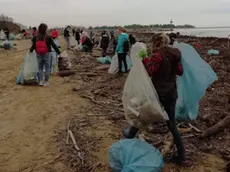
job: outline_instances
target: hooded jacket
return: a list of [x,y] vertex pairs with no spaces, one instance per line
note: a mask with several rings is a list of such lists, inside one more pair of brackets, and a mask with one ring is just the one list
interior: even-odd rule
[[121,33],[118,38],[117,42],[116,51],[118,53],[124,53],[123,49],[124,43],[125,41],[129,41],[129,35],[126,33]]
[[154,52],[151,58],[147,58],[143,60],[144,65],[149,75],[152,79],[153,84],[160,98],[170,97],[173,98],[177,98],[178,96],[177,92],[176,79],[177,75],[181,76],[183,73],[183,68],[181,64],[181,52],[177,49],[171,46],[167,46],[161,48]]

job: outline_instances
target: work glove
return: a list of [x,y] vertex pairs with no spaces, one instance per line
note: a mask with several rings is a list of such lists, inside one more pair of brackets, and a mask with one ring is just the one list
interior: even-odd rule
[[141,49],[137,55],[138,58],[142,60],[147,57],[147,51],[143,49],[142,50]]

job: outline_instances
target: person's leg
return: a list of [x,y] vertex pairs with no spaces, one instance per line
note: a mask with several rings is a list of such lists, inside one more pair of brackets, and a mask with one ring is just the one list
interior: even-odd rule
[[38,73],[38,82],[41,87],[43,84],[43,74],[44,60],[43,56],[39,55],[37,55],[38,65],[39,72]]
[[124,64],[125,70],[125,72],[128,72],[128,67],[126,59],[126,53],[122,53],[122,60]]
[[44,59],[45,69],[46,70],[45,73],[45,81],[44,85],[47,86],[48,84],[50,73],[50,53],[48,53],[44,55]]
[[162,105],[164,106],[165,110],[167,113],[169,117],[169,121],[167,121],[167,125],[169,129],[173,136],[175,144],[176,144],[178,155],[179,161],[185,161],[185,151],[183,142],[180,134],[177,128],[176,124],[175,115],[176,99],[171,99],[166,100],[161,100]]
[[118,53],[117,56],[118,54],[118,61],[119,71],[121,74],[122,70],[122,53]]

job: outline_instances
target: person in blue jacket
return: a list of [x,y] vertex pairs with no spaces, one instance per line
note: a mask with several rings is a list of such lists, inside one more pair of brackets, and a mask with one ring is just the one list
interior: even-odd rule
[[118,61],[119,69],[119,73],[123,72],[122,71],[122,62],[124,63],[125,71],[126,72],[128,72],[128,69],[126,60],[126,56],[128,52],[129,46],[129,36],[126,32],[126,29],[122,27],[119,27],[118,30],[119,34],[120,32],[117,42],[116,51],[118,55]]

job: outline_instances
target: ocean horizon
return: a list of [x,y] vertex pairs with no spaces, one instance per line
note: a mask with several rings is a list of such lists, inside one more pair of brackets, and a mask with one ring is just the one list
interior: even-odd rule
[[181,35],[185,35],[201,37],[217,37],[226,38],[230,37],[230,27],[198,27],[194,28],[188,28],[174,29],[174,32],[180,32]]

